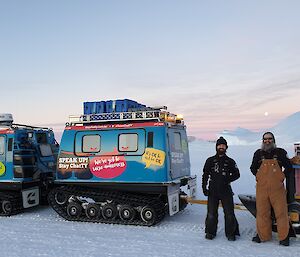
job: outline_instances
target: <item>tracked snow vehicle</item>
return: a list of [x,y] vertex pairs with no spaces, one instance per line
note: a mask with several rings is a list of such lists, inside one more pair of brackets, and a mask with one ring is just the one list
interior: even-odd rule
[[[295,234],[300,234],[300,144],[296,142],[295,147],[295,152],[296,156],[291,159],[295,173],[295,183],[288,183],[286,184],[287,190],[291,189],[288,187],[294,187],[296,188],[291,190],[295,192],[295,201],[291,203],[288,204],[288,210],[290,218],[291,224],[292,225],[290,229],[290,236],[295,236]],[[253,195],[239,195],[239,197],[244,206],[249,210],[252,215],[256,217],[256,197]],[[273,231],[277,231],[276,221],[274,212],[272,210],[272,225]]]
[[84,104],[85,115],[70,116],[70,122],[66,124],[65,130],[62,137],[58,159],[55,183],[55,187],[49,194],[49,203],[58,214],[67,220],[74,221],[84,221],[152,226],[162,220],[166,213],[172,215],[185,208],[187,202],[179,197],[186,194],[180,189],[188,186],[190,192],[195,195],[196,179],[190,175],[190,164],[186,128],[179,116],[167,112],[165,108],[150,108],[130,100],[124,100],[93,102]]
[[13,118],[11,114],[0,114],[0,216],[7,216],[15,214],[21,211],[25,208],[33,207],[47,200],[48,189],[54,174],[58,149],[58,145],[55,140],[53,130],[46,128],[15,124],[13,122]]

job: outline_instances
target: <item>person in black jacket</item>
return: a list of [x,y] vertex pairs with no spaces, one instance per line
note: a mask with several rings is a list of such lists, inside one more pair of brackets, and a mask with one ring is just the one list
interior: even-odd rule
[[[257,212],[256,215],[257,235],[252,240],[258,243],[272,239],[272,229],[271,208],[273,208],[277,223],[278,237],[281,245],[285,246],[289,246],[289,223],[287,203],[294,202],[295,186],[295,182],[294,171],[286,152],[284,149],[276,147],[275,138],[272,132],[267,132],[263,134],[261,149],[258,149],[254,154],[250,170],[256,177],[256,208]],[[287,194],[284,185],[284,181],[286,178]]]
[[221,201],[223,207],[225,219],[225,233],[228,240],[235,241],[237,235],[239,235],[239,230],[238,223],[235,216],[234,211],[233,192],[230,183],[236,180],[240,177],[240,173],[235,161],[226,155],[226,151],[228,147],[227,142],[222,136],[216,141],[216,155],[209,157],[206,161],[203,170],[202,183],[203,195],[208,196],[207,215],[205,225],[206,225],[205,230],[206,235],[205,238],[211,240],[216,236],[218,219],[218,211],[219,201]]

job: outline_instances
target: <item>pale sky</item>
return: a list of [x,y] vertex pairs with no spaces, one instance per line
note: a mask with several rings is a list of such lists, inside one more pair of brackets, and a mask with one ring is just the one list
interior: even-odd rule
[[171,0],[32,0],[0,0],[0,84],[1,90],[0,113],[12,113],[16,123],[24,123],[32,125],[44,125],[62,128],[69,115],[82,113],[83,101],[92,101],[130,98],[149,106],[166,105],[171,112],[180,113],[184,115],[189,135],[214,139],[216,134],[225,129],[234,129],[238,126],[256,131],[271,127],[284,118],[300,110],[300,1],[296,0],[207,1]]

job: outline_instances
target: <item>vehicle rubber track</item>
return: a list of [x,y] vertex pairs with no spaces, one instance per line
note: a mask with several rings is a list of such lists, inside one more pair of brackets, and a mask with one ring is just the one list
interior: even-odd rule
[[19,213],[24,209],[23,206],[21,195],[19,192],[12,192],[6,191],[4,192],[0,192],[0,216],[9,216],[14,215]]
[[[147,226],[151,226],[156,224],[164,218],[166,211],[166,204],[157,196],[115,191],[107,191],[99,189],[95,189],[73,186],[63,186],[54,188],[49,194],[48,199],[49,203],[54,210],[63,218],[70,221],[95,222],[114,224],[138,225]],[[98,214],[90,218],[87,213],[87,207],[89,203],[81,200],[83,199],[91,199],[95,202],[89,204],[98,205]],[[125,208],[124,205],[134,210],[135,215],[130,218],[126,219],[120,217],[120,209]],[[103,211],[108,206],[112,206],[118,214],[113,215],[109,218],[104,216]],[[71,215],[68,209],[74,202],[76,209],[80,208],[79,212]],[[57,200],[59,195],[60,200]],[[145,215],[142,217],[142,212]]]

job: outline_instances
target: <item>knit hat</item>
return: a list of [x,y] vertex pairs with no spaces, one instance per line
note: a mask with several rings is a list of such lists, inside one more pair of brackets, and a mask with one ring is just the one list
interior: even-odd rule
[[273,142],[276,143],[275,141],[275,137],[273,133],[268,131],[269,132],[265,132],[263,135],[262,139],[264,139],[265,135],[269,135],[273,138]]
[[226,139],[221,136],[216,142],[216,147],[221,144],[227,145],[226,146],[226,148],[228,148],[227,141],[225,140]]

